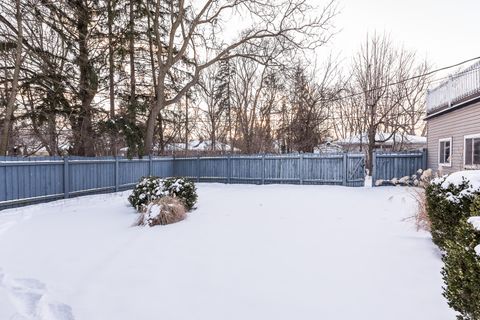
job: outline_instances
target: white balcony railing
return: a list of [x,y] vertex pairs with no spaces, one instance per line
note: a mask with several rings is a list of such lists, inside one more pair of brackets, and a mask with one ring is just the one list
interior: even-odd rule
[[449,79],[438,86],[432,89],[427,92],[427,113],[430,114],[440,109],[444,109],[463,101],[467,100],[471,98],[480,97],[480,62],[477,62],[468,68],[460,72],[449,77]]

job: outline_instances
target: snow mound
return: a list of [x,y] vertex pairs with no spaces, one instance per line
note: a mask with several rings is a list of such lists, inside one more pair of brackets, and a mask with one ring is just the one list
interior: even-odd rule
[[[52,301],[48,293],[46,285],[36,279],[26,278],[13,278],[6,274],[0,268],[0,296],[5,296],[10,303],[5,305],[6,301],[3,301],[0,306],[8,311],[8,319],[55,320],[74,320],[71,307],[65,304]],[[7,314],[2,315],[1,311],[0,316],[7,316]]]

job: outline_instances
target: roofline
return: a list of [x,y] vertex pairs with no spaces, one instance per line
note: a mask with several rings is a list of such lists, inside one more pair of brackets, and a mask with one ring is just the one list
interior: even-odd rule
[[462,108],[473,104],[477,102],[480,102],[480,95],[476,97],[468,100],[455,104],[448,108],[435,112],[431,114],[427,114],[424,120],[428,120],[435,117],[448,113],[452,111],[457,110]]

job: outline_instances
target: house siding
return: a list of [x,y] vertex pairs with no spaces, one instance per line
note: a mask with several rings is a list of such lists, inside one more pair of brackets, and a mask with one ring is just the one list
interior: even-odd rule
[[431,118],[427,120],[427,129],[428,167],[438,171],[438,157],[439,139],[452,138],[452,146],[451,167],[442,167],[442,173],[450,173],[455,171],[464,170],[464,136],[476,134],[480,134],[480,102]]

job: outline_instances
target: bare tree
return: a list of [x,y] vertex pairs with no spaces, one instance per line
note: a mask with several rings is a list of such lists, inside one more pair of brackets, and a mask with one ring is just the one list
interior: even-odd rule
[[[23,39],[23,30],[22,13],[20,0],[15,0],[15,16],[17,24],[16,45],[15,50],[14,69],[11,83],[11,87],[7,96],[7,99],[5,113],[0,140],[0,155],[6,155],[8,146],[9,131],[11,127],[11,123],[14,111],[17,96],[19,80],[20,70],[23,58],[22,59]],[[4,13],[7,9],[2,6],[2,10]]]
[[[258,58],[258,54],[254,52],[247,53],[238,49],[248,46],[259,47],[267,39],[275,40],[286,50],[313,48],[324,44],[330,37],[330,22],[336,12],[333,1],[328,4],[319,15],[311,19],[307,18],[307,12],[312,9],[304,0],[287,0],[276,3],[266,0],[205,1],[201,4],[194,2],[187,4],[184,0],[174,1],[167,1],[157,0],[152,14],[147,4],[146,7],[152,18],[157,50],[157,76],[156,101],[150,110],[146,126],[145,141],[145,149],[148,154],[152,151],[156,120],[162,109],[169,105],[177,102],[199,81],[201,73],[210,66],[220,61],[242,56],[254,59]],[[221,32],[227,16],[233,11],[246,12],[252,17],[251,27],[242,31],[237,39],[229,43],[219,40],[215,35]],[[167,86],[168,76],[176,66],[185,61],[190,75],[187,80],[180,84],[178,92],[167,92]],[[168,19],[162,19],[162,13],[166,9],[169,13]],[[204,54],[205,47],[210,49],[208,54]]]
[[[396,47],[387,36],[372,35],[368,37],[354,58],[351,72],[351,76],[346,93],[346,98],[342,100],[343,109],[348,111],[342,114],[347,117],[351,117],[349,125],[365,140],[366,150],[366,168],[370,175],[373,165],[372,161],[374,149],[378,143],[382,143],[395,137],[396,133],[408,131],[412,132],[412,122],[414,127],[418,121],[419,96],[422,91],[428,79],[424,76],[415,77],[417,72],[421,72],[427,68],[424,63],[419,66],[414,52],[410,52],[402,48]],[[414,120],[409,117],[408,110],[414,110]],[[379,135],[384,132],[388,134]]]
[[202,98],[203,106],[199,108],[202,115],[201,119],[200,136],[206,135],[210,141],[212,151],[216,150],[216,145],[218,141],[225,141],[228,129],[227,120],[228,106],[224,103],[225,98],[230,99],[230,97],[223,97],[221,78],[220,75],[220,68],[213,66],[202,75],[202,79],[199,83],[200,90],[200,94]]

